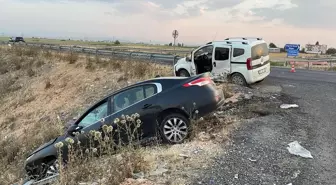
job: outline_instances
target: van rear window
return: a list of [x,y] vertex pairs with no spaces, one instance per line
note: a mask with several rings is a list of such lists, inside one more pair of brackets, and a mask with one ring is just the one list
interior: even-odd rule
[[251,54],[252,60],[260,59],[262,55],[263,56],[267,56],[269,55],[269,51],[268,47],[266,43],[264,43],[256,45],[251,48]]

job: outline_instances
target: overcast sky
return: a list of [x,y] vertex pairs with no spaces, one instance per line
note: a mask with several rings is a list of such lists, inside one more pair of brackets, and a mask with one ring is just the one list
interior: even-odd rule
[[223,39],[227,37],[242,36],[251,36],[262,37],[268,42],[273,42],[281,47],[286,43],[297,43],[302,44],[319,42],[331,46],[336,46],[336,25],[333,19],[336,15],[336,0],[245,0],[154,0],[47,0],[0,0],[0,34],[10,35],[41,36],[51,37],[57,36],[86,38],[95,37],[114,37],[118,39],[125,39],[144,42],[155,41],[168,42],[172,41],[172,30],[177,29],[179,33],[178,41],[188,44],[198,44],[210,41]]

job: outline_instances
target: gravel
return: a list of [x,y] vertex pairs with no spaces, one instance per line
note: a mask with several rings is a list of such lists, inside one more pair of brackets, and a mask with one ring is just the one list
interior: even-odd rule
[[[249,105],[252,109],[251,101],[259,111],[265,111],[269,114],[259,114],[259,117],[252,116],[243,122],[232,134],[231,142],[222,145],[223,154],[215,158],[215,161],[210,168],[205,168],[198,173],[194,179],[192,184],[222,184],[220,185],[233,184],[265,185],[284,184],[327,185],[335,184],[336,180],[336,125],[334,121],[336,97],[336,83],[329,84],[332,79],[328,78],[328,82],[318,81],[315,79],[323,79],[319,76],[313,80],[308,79],[304,81],[302,76],[298,77],[299,80],[283,78],[275,75],[270,77],[260,84],[255,86],[249,90],[245,88],[239,89],[239,91],[251,91],[246,93],[253,94],[253,98],[241,106]],[[313,159],[304,158],[290,154],[287,149],[288,143],[297,141],[313,154]],[[281,109],[279,104],[296,104],[300,106],[293,109]],[[286,71],[281,71],[275,74],[280,74],[287,77]],[[318,75],[315,71],[313,75]]]

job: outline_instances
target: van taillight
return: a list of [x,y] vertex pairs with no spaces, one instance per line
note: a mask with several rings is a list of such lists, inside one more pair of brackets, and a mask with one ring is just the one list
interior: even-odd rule
[[198,85],[196,86],[201,86],[213,83],[213,82],[210,77],[204,77],[200,78],[190,82],[183,85],[184,87],[188,87]]
[[250,58],[249,57],[246,61],[246,65],[248,70],[252,70],[252,59]]

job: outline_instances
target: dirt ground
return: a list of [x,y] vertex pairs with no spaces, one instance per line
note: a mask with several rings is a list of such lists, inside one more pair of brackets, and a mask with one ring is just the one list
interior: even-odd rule
[[[0,111],[0,148],[5,149],[0,152],[0,184],[10,184],[19,180],[23,176],[22,166],[26,155],[33,149],[61,133],[64,128],[65,123],[78,115],[94,102],[110,92],[143,79],[153,77],[157,74],[165,76],[171,75],[171,70],[169,66],[144,63],[137,61],[124,61],[116,59],[102,59],[94,57],[81,56],[69,53],[68,54],[30,49],[24,50],[2,47],[0,57],[1,66],[0,71]],[[142,150],[145,164],[149,167],[148,171],[134,173],[132,177],[127,178],[123,184],[189,184],[205,169],[210,168],[216,161],[216,157],[224,154],[223,145],[231,144],[231,133],[239,128],[242,121],[279,113],[283,111],[278,106],[287,98],[281,94],[281,89],[277,86],[272,86],[249,88],[237,86],[230,84],[225,84],[221,86],[227,99],[225,105],[212,114],[193,123],[194,127],[193,137],[187,142],[183,144],[170,146],[150,146]],[[92,178],[93,183],[98,179]],[[101,164],[97,161],[97,167]]]

